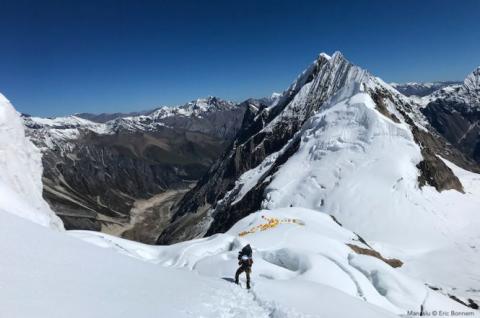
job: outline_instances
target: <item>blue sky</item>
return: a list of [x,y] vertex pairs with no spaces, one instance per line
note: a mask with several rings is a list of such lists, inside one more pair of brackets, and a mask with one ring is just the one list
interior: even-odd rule
[[321,52],[342,51],[347,58],[389,82],[448,80],[462,79],[480,63],[480,1],[430,1],[426,0],[380,1],[208,1],[86,1],[46,0],[42,1],[0,0],[0,91],[8,97],[19,111],[40,116],[64,115],[79,112],[110,112],[148,109],[161,105],[175,105],[200,97],[211,95],[233,100],[269,95],[273,91],[282,91]]

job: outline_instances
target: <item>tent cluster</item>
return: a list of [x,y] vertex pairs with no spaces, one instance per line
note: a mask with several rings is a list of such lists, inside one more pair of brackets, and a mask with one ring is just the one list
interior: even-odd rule
[[301,226],[305,225],[304,222],[298,219],[287,218],[283,219],[274,218],[270,218],[263,216],[262,215],[262,219],[266,219],[267,223],[260,224],[246,231],[239,232],[239,236],[244,236],[248,234],[254,233],[258,231],[264,231],[275,227],[279,225],[280,224],[294,224],[301,225]]

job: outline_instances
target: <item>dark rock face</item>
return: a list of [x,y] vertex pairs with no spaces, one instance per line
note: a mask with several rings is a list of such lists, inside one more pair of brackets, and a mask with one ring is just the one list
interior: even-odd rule
[[235,223],[239,220],[245,217],[254,211],[261,209],[261,203],[264,197],[264,192],[266,187],[269,183],[269,177],[277,171],[298,149],[300,142],[300,138],[295,138],[286,148],[286,150],[277,159],[271,168],[259,181],[255,187],[248,192],[240,201],[233,203],[229,200],[226,200],[222,202],[216,207],[217,213],[206,234],[207,236],[226,231]]
[[382,92],[378,90],[373,90],[375,91],[370,91],[370,95],[375,103],[376,105],[376,110],[377,110],[383,115],[388,118],[397,123],[400,123],[400,120],[393,114],[389,112],[385,103],[385,101],[389,96],[388,92]]
[[470,106],[459,102],[440,99],[428,104],[422,111],[433,127],[453,145],[463,152],[467,156],[478,163],[480,163],[480,110],[470,108]]
[[444,137],[447,141],[460,151],[467,157],[478,164],[480,163],[480,66],[465,78],[464,83],[454,89],[446,90],[441,90],[432,94],[431,100],[422,110],[422,112],[430,123],[440,135]]
[[[128,219],[130,210],[135,199],[146,198],[167,189],[180,188],[188,181],[199,179],[225,147],[225,141],[205,135],[177,130],[166,129],[155,134],[122,132],[111,136],[104,136],[91,133],[77,140],[74,150],[67,155],[51,152],[44,155],[44,171],[45,197],[62,218],[66,217],[65,225],[69,229],[73,228],[92,229],[98,230],[101,222],[97,217],[99,213],[112,218]],[[79,221],[75,223],[74,216],[79,215]]]
[[463,193],[463,187],[459,179],[455,176],[450,168],[432,152],[428,148],[424,148],[422,151],[422,155],[424,159],[417,166],[421,173],[419,177],[419,182],[420,188],[428,184],[436,188],[437,191],[441,191],[446,190],[453,189]]
[[233,140],[239,128],[243,118],[243,111],[239,112],[237,108],[229,108],[219,111],[214,111],[203,114],[201,118],[195,117],[192,118],[180,116],[173,116],[163,119],[162,122],[168,126],[173,127],[176,129],[200,133],[229,141]]
[[[68,120],[56,122],[54,126],[45,126],[42,120],[25,118],[27,133],[43,153],[44,181],[44,196],[56,213],[62,218],[67,229],[101,230],[103,226],[129,223],[132,206],[137,199],[145,199],[167,190],[184,188],[200,178],[230,143],[239,128],[245,109],[219,100],[213,100],[219,107],[208,104],[209,100],[199,112],[200,116],[190,114],[195,111],[196,103],[189,106],[187,115],[166,113],[161,119],[142,116],[138,118],[119,118],[103,126],[91,128],[80,121],[79,125]],[[171,113],[176,110],[165,109]],[[75,132],[73,137],[67,134]]]

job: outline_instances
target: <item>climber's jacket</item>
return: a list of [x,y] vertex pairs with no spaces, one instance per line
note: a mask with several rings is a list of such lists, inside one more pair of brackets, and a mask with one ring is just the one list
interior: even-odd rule
[[242,248],[243,249],[239,252],[238,257],[239,265],[246,267],[251,267],[253,263],[252,254],[252,250],[249,244]]

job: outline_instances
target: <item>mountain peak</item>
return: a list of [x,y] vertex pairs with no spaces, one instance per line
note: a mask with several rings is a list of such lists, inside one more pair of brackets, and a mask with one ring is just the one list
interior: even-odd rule
[[282,93],[274,92],[272,93],[270,98],[272,99],[276,99],[282,96]]
[[331,56],[323,52],[319,54],[319,59],[322,58],[327,59],[325,60],[330,60],[331,58]]
[[0,103],[9,103],[9,101],[1,92],[0,95]]
[[474,92],[478,94],[480,93],[480,66],[478,66],[475,70],[466,77],[463,84],[465,89],[473,93]]
[[333,55],[332,56],[333,59],[345,59],[344,55],[339,51],[335,51]]
[[195,110],[200,111],[207,111],[211,109],[229,109],[235,106],[235,103],[213,96],[209,96],[205,98],[199,98],[188,103],[182,106],[177,107],[182,108]]
[[343,54],[339,51],[335,51],[332,55],[329,55],[324,52],[320,53],[317,60],[320,61],[324,61],[329,62],[334,64],[346,59]]

